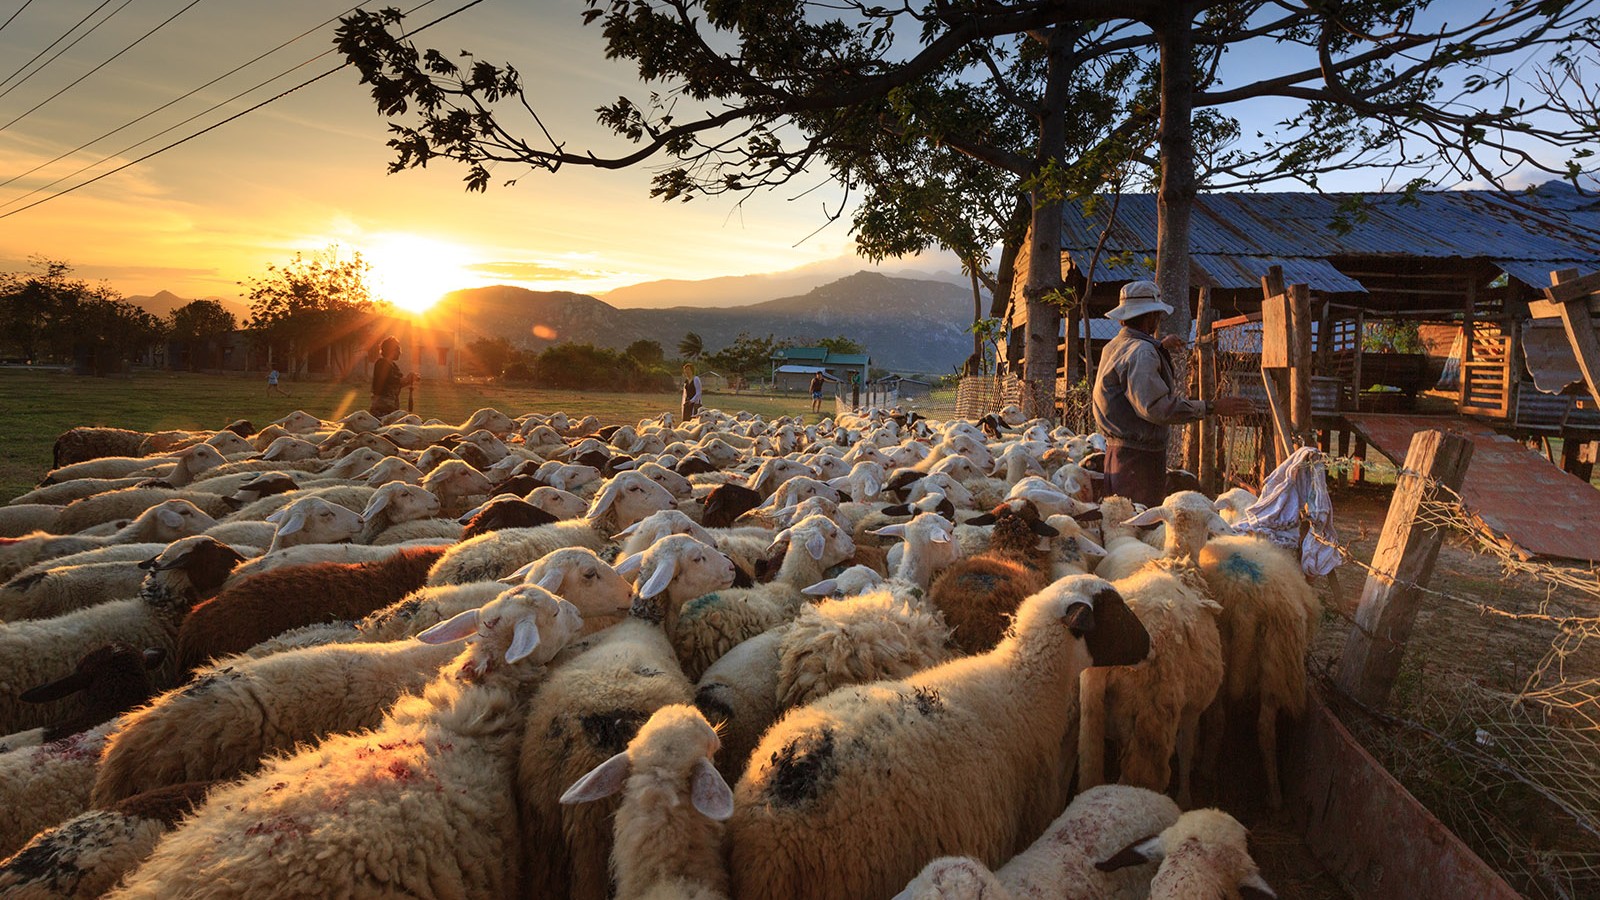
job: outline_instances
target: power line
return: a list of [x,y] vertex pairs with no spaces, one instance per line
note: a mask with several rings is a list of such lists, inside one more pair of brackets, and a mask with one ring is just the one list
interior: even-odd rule
[[19,9],[6,19],[5,23],[0,23],[0,31],[2,31],[25,10],[34,0],[26,0]]
[[[238,119],[286,96],[338,72],[351,65],[348,61],[339,65],[192,134],[157,149],[145,155],[80,183],[16,209],[0,214],[0,219],[5,219],[85,187],[147,160]],[[471,0],[456,9],[408,32],[406,36],[412,36],[484,2],[484,0]],[[429,4],[435,0],[425,0],[411,11]]]
[[0,131],[4,131],[43,106],[96,73],[155,33],[198,4],[201,0],[191,0],[188,4],[176,12],[109,58],[40,102],[31,108],[0,127]]
[[[5,187],[42,169],[70,156],[74,155],[105,139],[126,129],[188,98],[201,91],[234,74],[276,52],[306,37],[329,24],[354,11],[362,7],[357,5],[318,24],[296,36],[266,51],[246,62],[222,74],[176,98],[126,123],[100,135],[46,162],[41,163],[26,171],[10,178],[4,181],[0,181],[0,187]],[[163,132],[145,139],[139,144],[155,138],[167,132]],[[83,168],[90,168],[106,160],[103,159],[97,162]],[[288,73],[287,71],[275,76],[270,80],[274,80]],[[47,188],[60,181],[65,179],[64,178],[43,187]],[[85,169],[80,169],[67,176],[75,175]],[[132,147],[123,150],[114,156],[126,151]],[[17,201],[10,201],[6,206]]]
[[[103,2],[67,31],[8,76],[4,80],[0,80],[0,85],[4,85],[30,66],[34,62],[70,35],[112,1],[110,0],[103,0]],[[98,27],[98,24],[73,41],[65,48],[21,80],[7,89],[4,93],[0,93],[0,97],[3,97],[49,64]],[[116,10],[99,24],[102,24],[126,7],[131,0],[124,0],[123,6]]]

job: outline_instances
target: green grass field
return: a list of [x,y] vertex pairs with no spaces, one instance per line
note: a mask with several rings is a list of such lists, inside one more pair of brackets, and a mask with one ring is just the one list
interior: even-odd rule
[[[285,382],[291,397],[267,396],[264,376],[139,372],[129,378],[94,378],[47,371],[3,367],[0,371],[0,498],[9,499],[32,488],[50,467],[54,440],[60,433],[79,425],[111,426],[143,431],[196,428],[216,429],[239,417],[251,420],[258,428],[298,408],[329,419],[366,406],[369,396],[365,385],[321,382]],[[457,423],[479,407],[492,406],[513,415],[564,410],[571,414],[594,414],[607,424],[629,422],[680,408],[677,394],[590,393],[565,390],[542,390],[535,387],[424,382],[416,391],[415,412]],[[743,409],[769,416],[809,413],[809,398],[797,395],[722,394],[707,392],[705,405],[731,411]]]

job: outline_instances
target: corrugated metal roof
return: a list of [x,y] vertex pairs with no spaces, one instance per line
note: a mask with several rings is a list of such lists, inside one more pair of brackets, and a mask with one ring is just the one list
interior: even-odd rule
[[[1489,258],[1518,278],[1540,287],[1548,285],[1548,267],[1536,283],[1529,278],[1538,268],[1556,263],[1584,268],[1600,267],[1600,204],[1559,186],[1545,185],[1533,193],[1510,196],[1488,191],[1422,192],[1409,199],[1400,194],[1234,193],[1201,194],[1197,199],[1191,224],[1191,253],[1206,260],[1199,264],[1223,286],[1256,286],[1257,279],[1245,284],[1245,273],[1264,272],[1267,265],[1284,265],[1287,281],[1312,283],[1313,270],[1296,279],[1287,273],[1308,261],[1337,256],[1452,258]],[[1093,216],[1083,215],[1084,203],[1065,205],[1061,243],[1077,265],[1085,266],[1116,208],[1101,254],[1131,254],[1136,260],[1155,256],[1158,205],[1153,194],[1130,194],[1113,203],[1106,197],[1093,204]],[[1096,269],[1097,281],[1129,280],[1128,274],[1103,264]],[[1340,276],[1347,290],[1362,290],[1354,280]],[[1367,205],[1361,213],[1350,212],[1358,198]],[[1348,230],[1340,231],[1334,225],[1348,219]],[[1324,271],[1331,284],[1338,281]]]
[[1192,254],[1193,264],[1204,271],[1211,279],[1213,287],[1229,289],[1260,289],[1261,279],[1272,265],[1282,265],[1285,284],[1306,283],[1311,289],[1326,293],[1367,293],[1366,289],[1359,281],[1343,274],[1325,259],[1298,257],[1271,258],[1262,256],[1231,256],[1216,254]]

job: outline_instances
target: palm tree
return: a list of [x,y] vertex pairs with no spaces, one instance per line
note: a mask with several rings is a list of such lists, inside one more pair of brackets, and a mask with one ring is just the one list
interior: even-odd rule
[[688,360],[697,360],[703,356],[704,350],[702,338],[696,333],[691,331],[685,334],[678,344],[677,348],[681,359]]

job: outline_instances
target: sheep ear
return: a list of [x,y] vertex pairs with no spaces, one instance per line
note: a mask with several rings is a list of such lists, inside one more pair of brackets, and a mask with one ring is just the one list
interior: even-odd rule
[[1157,506],[1148,508],[1122,523],[1126,526],[1150,527],[1169,521],[1171,513],[1165,507]]
[[1084,512],[1072,514],[1072,518],[1077,522],[1081,523],[1101,521],[1103,518],[1103,512],[1098,506]]
[[621,489],[616,479],[607,482],[596,497],[587,511],[585,517],[591,519],[599,518],[609,510],[619,494]]
[[437,624],[418,634],[417,639],[425,643],[434,644],[442,644],[462,640],[477,633],[479,621],[479,609],[470,609],[462,612],[448,620]]
[[1233,535],[1238,533],[1235,528],[1228,523],[1219,515],[1214,513],[1210,516],[1209,523],[1209,529],[1212,534],[1225,535]]
[[953,502],[946,497],[937,504],[935,511],[947,519],[954,520],[955,512],[955,508]]
[[525,564],[515,570],[511,573],[497,580],[503,584],[517,585],[523,583],[530,572],[537,563],[537,561],[533,561]]
[[361,514],[364,519],[369,520],[383,511],[389,504],[394,495],[394,491],[387,491],[379,490],[373,494],[371,499]]
[[[472,519],[479,515],[490,504],[486,503],[478,506],[469,511],[457,519],[457,524],[466,525],[470,523]],[[366,514],[363,513],[364,519]]]
[[1095,629],[1095,618],[1093,606],[1086,602],[1073,602],[1063,614],[1062,619],[1075,636],[1081,637]]
[[517,663],[531,654],[540,646],[541,638],[535,616],[529,615],[518,619],[515,624],[511,643],[505,655],[505,662],[512,664]]
[[826,549],[826,536],[820,533],[813,533],[807,536],[805,547],[814,560],[822,560]]
[[160,523],[170,528],[176,528],[181,526],[183,522],[183,517],[177,512],[171,509],[164,508],[157,511],[157,517]]
[[1097,870],[1104,872],[1116,871],[1125,868],[1161,860],[1165,854],[1159,834],[1139,839],[1105,860],[1094,863]]
[[905,534],[905,523],[897,523],[867,532],[875,536],[900,538],[904,540]]
[[534,583],[539,587],[554,594],[557,588],[561,585],[564,579],[564,574],[560,568],[553,568],[545,573]]
[[973,526],[985,526],[994,524],[996,520],[994,515],[991,511],[970,519],[966,520],[965,524]]
[[1275,900],[1279,896],[1262,877],[1258,871],[1251,871],[1238,886],[1242,900]]
[[142,653],[144,667],[148,670],[152,670],[160,666],[165,659],[167,654],[163,647],[146,648]]
[[1212,505],[1213,510],[1220,512],[1221,511],[1231,508],[1231,504],[1228,502],[1219,498],[1215,500]]
[[306,523],[306,514],[304,510],[297,510],[286,515],[278,524],[276,535],[281,536],[293,534],[303,529]]
[[1106,452],[1107,448],[1106,438],[1097,433],[1089,435],[1088,442],[1096,451],[1102,452]]
[[862,488],[864,493],[867,497],[876,496],[882,488],[882,484],[875,478],[869,476],[862,479]]
[[643,561],[643,552],[628,555],[617,562],[613,565],[614,570],[619,574],[625,576],[633,574],[639,570]]
[[691,800],[696,809],[707,817],[715,821],[724,821],[732,816],[734,801],[732,792],[725,780],[708,759],[700,758],[696,762],[691,778]]
[[882,514],[888,516],[905,516],[913,514],[911,508],[908,504],[900,504],[894,506],[886,507],[881,510]]
[[830,595],[838,589],[837,579],[832,578],[828,578],[801,589],[802,593],[809,596],[825,596]]
[[611,536],[613,541],[632,534],[636,531],[639,523],[636,522],[629,525]]
[[766,549],[765,554],[771,554],[781,547],[785,547],[792,538],[792,531],[786,527],[785,529],[777,533]]
[[1075,537],[1081,552],[1087,552],[1095,555],[1104,556],[1108,554],[1105,548],[1086,536],[1082,535]]
[[660,561],[652,571],[643,585],[638,590],[639,596],[645,599],[650,599],[666,590],[676,572],[678,558],[674,555]]
[[586,774],[570,787],[560,798],[559,803],[567,805],[589,802],[612,796],[622,789],[631,773],[631,764],[626,751],[616,754]]
[[21,693],[18,698],[27,703],[44,703],[62,699],[85,689],[90,685],[90,675],[82,672],[75,672],[51,682],[34,687]]
[[951,534],[941,528],[933,528],[930,533],[930,541],[934,543],[942,544],[951,542]]
[[1060,534],[1059,530],[1044,522],[1036,521],[1031,521],[1029,525],[1034,534],[1043,537],[1056,537]]

